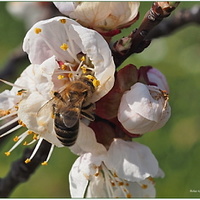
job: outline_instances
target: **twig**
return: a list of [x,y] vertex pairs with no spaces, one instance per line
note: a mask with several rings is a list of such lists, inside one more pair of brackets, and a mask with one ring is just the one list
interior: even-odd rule
[[157,26],[152,30],[150,32],[147,36],[146,39],[150,39],[157,38],[163,36],[168,35],[186,25],[192,23],[200,24],[200,6],[196,5],[191,8],[187,9],[183,9],[178,12],[177,12],[171,17],[167,19],[165,19]]
[[44,140],[43,140],[41,145],[37,153],[31,161],[31,162],[26,164],[24,161],[29,157],[30,157],[32,150],[31,150],[27,148],[24,152],[22,158],[12,163],[12,165],[10,171],[5,178],[0,179],[0,197],[8,197],[12,192],[15,188],[17,186],[21,183],[27,181],[41,163],[42,162],[45,160],[48,154],[51,144]]
[[151,40],[147,39],[146,38],[146,37],[151,30],[161,22],[164,18],[169,16],[173,10],[177,7],[178,3],[174,2],[172,5],[168,2],[154,2],[151,8],[146,14],[139,28],[132,32],[130,35],[119,40],[113,45],[113,47],[112,51],[116,67],[120,66],[123,61],[127,58],[134,53],[138,53],[142,51],[150,44]]

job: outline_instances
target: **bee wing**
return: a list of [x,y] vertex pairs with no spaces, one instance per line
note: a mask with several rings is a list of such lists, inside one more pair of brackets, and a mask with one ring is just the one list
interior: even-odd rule
[[78,126],[80,115],[80,109],[78,108],[66,108],[66,112],[65,112],[62,114],[63,122],[67,128],[71,128],[75,126]]
[[65,124],[63,125],[67,128],[72,128],[76,126],[78,127],[79,123],[80,114],[83,100],[83,98],[79,98],[78,100],[74,101],[65,101],[63,100],[59,101],[59,104],[55,104],[55,115],[56,115],[55,119],[55,123],[58,124]]
[[54,118],[53,109],[53,99],[55,98],[52,98],[52,99],[48,101],[40,107],[40,108],[37,113],[37,117],[38,119],[42,119],[47,117],[47,112],[51,118]]

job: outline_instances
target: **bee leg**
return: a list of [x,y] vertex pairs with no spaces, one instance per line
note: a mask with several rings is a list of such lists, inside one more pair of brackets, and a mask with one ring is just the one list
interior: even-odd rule
[[91,103],[87,105],[82,107],[81,111],[81,115],[85,118],[91,121],[94,121],[95,119],[93,112],[93,111],[95,108],[95,104],[93,103]]

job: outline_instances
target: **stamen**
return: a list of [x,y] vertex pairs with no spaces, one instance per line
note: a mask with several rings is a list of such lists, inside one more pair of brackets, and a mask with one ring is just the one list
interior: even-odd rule
[[42,166],[43,164],[43,166],[48,164],[48,162],[52,154],[54,147],[54,145],[52,144],[49,152],[47,158],[44,162],[41,163]]
[[17,125],[16,127],[12,128],[1,135],[0,134],[0,138],[1,138],[9,134],[22,127],[21,125]]
[[22,134],[21,133],[21,137],[13,146],[8,152],[5,152],[5,153],[7,156],[10,155],[11,152],[24,140],[27,136],[27,131],[25,132]]
[[87,70],[88,69],[84,66],[82,66],[81,69],[83,74],[86,74]]
[[33,151],[33,152],[30,157],[31,158],[27,158],[25,161],[25,163],[28,163],[32,161],[30,160],[34,157],[38,150],[43,140],[43,138],[40,138],[37,144],[36,145],[36,146]]
[[82,56],[80,60],[84,62],[86,60],[85,56]]
[[0,81],[4,83],[13,87],[18,87],[16,88],[24,89],[24,87],[17,85],[2,79],[0,79]]
[[18,120],[19,125],[24,126],[22,127],[26,127],[26,125],[20,120]]
[[17,142],[19,139],[18,135],[17,137],[16,135],[13,139],[14,142]]
[[8,118],[12,116],[17,114],[17,112],[11,112],[11,114],[9,110],[6,110],[8,111],[4,111],[8,114],[0,118],[0,121]]
[[2,130],[12,124],[18,121],[18,117],[17,117],[12,120],[6,123],[0,127],[0,130]]
[[40,28],[35,28],[34,31],[37,35],[38,34],[43,30]]

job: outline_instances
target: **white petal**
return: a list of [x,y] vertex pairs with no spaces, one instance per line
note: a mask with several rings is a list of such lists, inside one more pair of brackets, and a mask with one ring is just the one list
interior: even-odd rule
[[[69,39],[71,33],[69,29],[72,24],[77,24],[78,26],[78,23],[73,20],[70,19],[65,17],[56,17],[46,20],[40,21],[33,26],[27,33],[24,39],[23,48],[24,51],[28,53],[29,58],[32,63],[36,64],[40,64],[47,59],[52,56],[55,55],[58,60],[63,61],[69,61],[73,62],[73,58],[71,56],[67,51],[63,51],[60,47],[63,43],[67,43]],[[79,47],[77,46],[73,46],[73,44],[68,44],[70,49],[73,49],[73,53],[76,54],[80,52],[81,51]],[[37,34],[35,32],[35,28],[37,28],[41,29],[41,32]],[[61,23],[60,20],[65,18],[66,22],[67,23]]]
[[[114,79],[115,65],[112,57],[111,52],[107,43],[100,34],[99,35],[96,31],[90,30],[92,31],[85,31],[84,27],[74,25],[73,28],[76,32],[72,36],[76,42],[81,48],[82,52],[86,54],[91,60],[94,66],[95,77],[100,81],[100,85],[97,90],[94,96],[93,101],[97,101],[98,100],[103,96],[112,88],[114,83]],[[78,39],[78,34],[80,34],[79,38]]]
[[96,139],[94,131],[89,127],[84,124],[85,123],[80,122],[79,128],[79,132],[77,140],[75,144],[71,147],[70,148],[72,152],[79,155],[85,153],[89,152],[93,154],[93,155],[100,156],[100,155],[104,156],[107,151],[106,150],[104,146],[96,141]]
[[81,157],[79,157],[75,162],[73,165],[69,174],[69,175],[70,193],[72,198],[83,198],[89,181],[80,168],[81,162]]
[[1,93],[0,94],[0,110],[8,110],[14,107],[19,101],[21,97],[17,96],[16,95],[16,94],[8,90],[6,90]]
[[53,126],[53,121],[52,117],[51,112],[46,112],[44,116],[41,117],[43,118],[38,117],[38,112],[44,103],[46,103],[46,100],[39,92],[35,91],[30,94],[27,95],[19,104],[18,115],[28,129],[38,134],[46,140],[55,145],[59,147],[63,146],[57,138],[54,131]]
[[154,182],[150,179],[149,180],[148,178],[140,182],[129,182],[129,186],[128,187],[129,191],[131,194],[133,198],[155,198],[156,196],[156,191],[154,186]]
[[105,180],[102,174],[103,173],[99,173],[99,175],[97,176],[93,176],[92,179],[89,184],[87,189],[86,198],[107,198],[109,197],[106,189],[106,185]]
[[75,6],[73,2],[53,2],[56,7],[58,8],[61,13],[67,16],[69,16],[71,12],[73,12],[75,10]]
[[157,174],[158,170],[158,163],[155,157],[147,146],[140,144],[136,142],[126,141],[124,141],[120,139],[115,139],[112,143],[108,151],[108,156],[106,161],[105,162],[107,166],[110,170],[115,171],[118,176],[123,179],[134,182],[135,181],[140,181],[145,179],[150,176],[154,177]]

